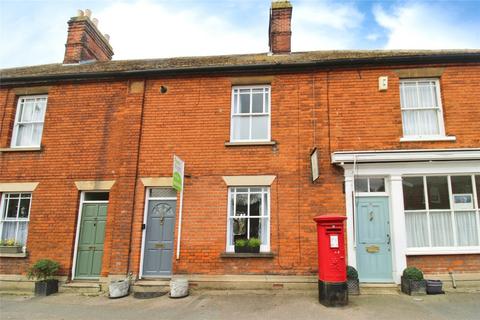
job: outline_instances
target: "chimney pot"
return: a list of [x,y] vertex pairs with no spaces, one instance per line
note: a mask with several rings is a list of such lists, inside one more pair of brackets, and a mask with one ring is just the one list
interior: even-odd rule
[[108,41],[110,40],[110,38],[109,34],[104,34],[105,39]]
[[92,13],[90,9],[86,9],[85,12],[85,16],[89,18],[90,18]]
[[282,54],[291,53],[291,28],[292,6],[289,0],[274,0],[271,4],[270,18],[269,25],[269,42],[270,52],[274,54]]
[[92,21],[95,26],[99,26],[98,25],[99,20],[97,18],[93,18]]
[[77,17],[83,17],[84,15],[84,14],[83,10],[79,10],[81,9],[77,10]]

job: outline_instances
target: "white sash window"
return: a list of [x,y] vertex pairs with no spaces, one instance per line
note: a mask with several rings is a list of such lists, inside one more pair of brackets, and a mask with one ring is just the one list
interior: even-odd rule
[[22,96],[18,98],[18,102],[15,121],[11,143],[11,148],[20,147],[39,147],[41,143],[45,114],[47,103],[47,95],[38,95],[36,96]]

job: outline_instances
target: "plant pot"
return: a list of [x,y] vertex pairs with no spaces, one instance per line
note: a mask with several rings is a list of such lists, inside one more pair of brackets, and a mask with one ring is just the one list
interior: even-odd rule
[[123,280],[114,281],[110,282],[109,287],[109,298],[119,298],[123,297],[128,296],[129,292],[130,282],[130,280],[131,279],[127,278]]
[[241,246],[235,246],[235,253],[249,253],[251,252],[249,247],[248,246],[244,246],[240,247]]
[[351,295],[359,295],[360,293],[359,280],[358,278],[356,279],[347,279],[348,294]]
[[10,254],[21,253],[22,251],[22,246],[0,246],[0,253],[5,253]]
[[249,252],[252,253],[259,253],[260,251],[260,247],[247,247],[249,248]]
[[35,296],[47,296],[51,294],[59,292],[58,291],[58,280],[51,279],[49,280],[39,281],[35,282]]
[[427,294],[443,294],[445,293],[442,289],[443,284],[441,280],[426,280],[426,290]]
[[402,276],[401,279],[401,289],[403,293],[410,295],[425,295],[426,293],[426,281],[424,280],[415,280],[407,279]]

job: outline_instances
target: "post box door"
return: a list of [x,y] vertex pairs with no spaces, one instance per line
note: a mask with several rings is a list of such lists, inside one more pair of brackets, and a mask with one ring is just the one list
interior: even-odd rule
[[365,282],[392,282],[392,263],[390,233],[388,201],[388,197],[359,197],[357,200],[357,210],[356,214],[357,220],[357,267],[359,274],[360,281]]

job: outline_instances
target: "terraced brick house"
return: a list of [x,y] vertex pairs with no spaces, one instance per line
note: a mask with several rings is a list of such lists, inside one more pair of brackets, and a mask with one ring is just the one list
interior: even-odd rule
[[[61,276],[66,283],[103,282],[133,274],[134,279],[163,279],[186,274],[194,284],[221,283],[238,286],[250,281],[266,286],[298,283],[316,286],[317,254],[315,215],[346,214],[348,263],[358,268],[361,282],[399,283],[403,268],[412,264],[431,274],[445,275],[449,272],[474,280],[480,273],[480,50],[420,51],[330,51],[290,52],[292,5],[287,1],[273,1],[270,14],[269,53],[124,61],[112,60],[113,51],[107,38],[84,12],[71,18],[63,63],[0,70],[0,147],[1,239],[12,239],[22,246],[21,253],[0,254],[0,278],[3,287],[24,281],[26,267],[44,256],[61,262]],[[180,197],[172,187],[172,159],[175,154],[185,161],[185,181],[181,224],[179,217]],[[261,241],[260,254],[240,254],[233,252],[235,239],[256,237]],[[318,176],[311,173],[318,162]]]

